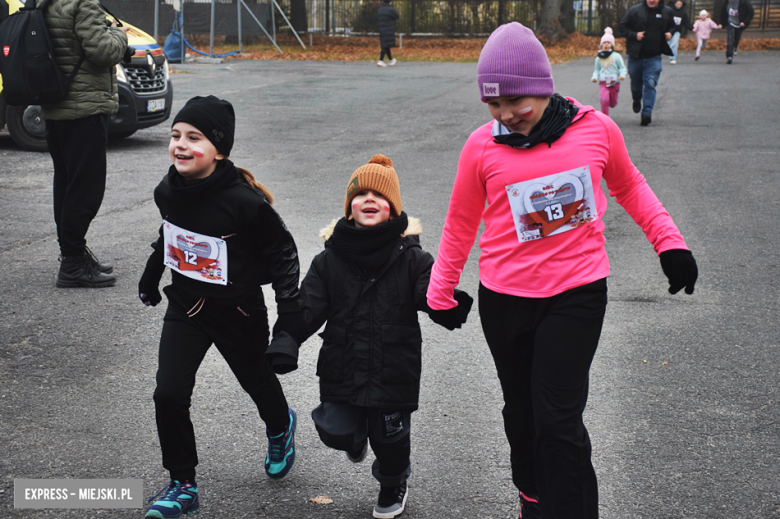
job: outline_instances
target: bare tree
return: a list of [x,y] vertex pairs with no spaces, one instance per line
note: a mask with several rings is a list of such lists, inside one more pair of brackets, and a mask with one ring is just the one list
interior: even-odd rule
[[575,26],[574,21],[574,12],[572,0],[541,0],[540,6],[537,30],[537,34],[551,42],[555,42],[565,38],[569,34],[574,31]]

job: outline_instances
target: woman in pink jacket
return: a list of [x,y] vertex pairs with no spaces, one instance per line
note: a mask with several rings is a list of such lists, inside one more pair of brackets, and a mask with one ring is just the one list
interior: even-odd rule
[[641,227],[657,253],[673,294],[683,289],[692,295],[697,277],[696,263],[673,221],[629,158],[620,129],[608,116],[556,94],[547,53],[531,31],[515,22],[497,28],[484,46],[478,62],[478,81],[482,101],[486,103],[494,120],[476,129],[464,144],[427,296],[429,307],[440,311],[457,307],[453,294],[482,220],[486,226],[481,238],[479,305],[483,331],[494,358],[505,401],[503,413],[511,454],[513,481],[520,492],[521,518],[570,519],[598,517],[597,480],[591,461],[591,443],[582,419],[588,392],[588,373],[599,339],[606,307],[608,266],[602,218],[608,202],[600,186],[603,177],[611,193]]

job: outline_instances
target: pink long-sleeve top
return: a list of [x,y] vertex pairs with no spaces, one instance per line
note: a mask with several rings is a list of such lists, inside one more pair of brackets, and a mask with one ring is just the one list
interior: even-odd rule
[[713,29],[717,29],[720,27],[709,17],[704,20],[698,19],[694,24],[693,30],[697,35],[698,38],[704,40],[708,40],[710,37]]
[[476,129],[463,147],[440,243],[427,294],[430,308],[441,310],[456,306],[453,295],[482,219],[486,227],[480,238],[479,279],[484,286],[496,292],[523,297],[544,298],[607,277],[610,271],[605,248],[603,215],[608,201],[601,187],[601,178],[605,180],[610,193],[642,229],[658,254],[669,249],[687,249],[684,240],[670,216],[629,158],[621,131],[610,118],[569,98],[581,109],[562,137],[549,147],[544,143],[523,150],[494,142],[491,122]]

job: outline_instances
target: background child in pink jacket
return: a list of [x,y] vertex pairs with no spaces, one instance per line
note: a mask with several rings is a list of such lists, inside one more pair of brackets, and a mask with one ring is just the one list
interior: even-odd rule
[[706,48],[707,41],[710,37],[711,33],[713,29],[721,29],[722,26],[714,22],[709,16],[708,12],[705,10],[701,10],[698,19],[694,24],[693,30],[696,34],[698,43],[696,53],[695,60],[699,60],[701,50]]

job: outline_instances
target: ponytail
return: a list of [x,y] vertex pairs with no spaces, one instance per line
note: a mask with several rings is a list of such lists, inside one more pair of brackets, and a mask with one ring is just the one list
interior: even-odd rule
[[274,197],[270,190],[265,186],[262,183],[258,182],[252,173],[246,169],[238,166],[235,167],[239,172],[245,181],[252,187],[261,191],[265,195],[268,200],[269,204],[273,205],[274,201]]

